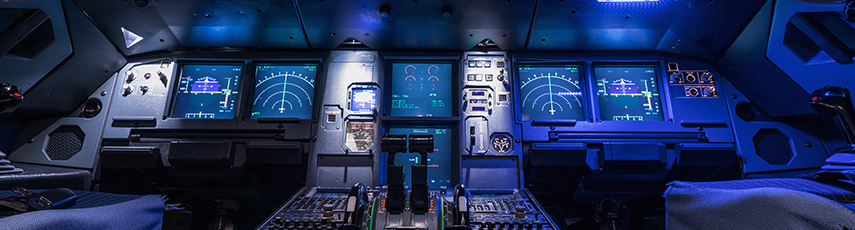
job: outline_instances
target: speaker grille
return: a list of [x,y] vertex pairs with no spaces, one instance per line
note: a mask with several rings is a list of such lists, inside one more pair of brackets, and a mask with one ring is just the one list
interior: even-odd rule
[[77,125],[63,125],[51,132],[48,137],[48,142],[45,150],[50,160],[68,160],[76,154],[81,151],[85,135],[83,131]]
[[793,148],[791,139],[777,129],[760,129],[753,138],[755,148],[757,155],[771,165],[785,165],[789,164],[795,155]]

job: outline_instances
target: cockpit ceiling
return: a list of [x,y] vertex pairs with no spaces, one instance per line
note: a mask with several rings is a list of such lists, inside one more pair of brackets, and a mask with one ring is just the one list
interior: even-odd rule
[[[468,50],[486,39],[491,40],[501,50],[653,50],[691,56],[707,60],[717,58],[765,1],[761,0],[727,1],[701,0],[659,0],[610,2],[603,0],[555,0],[527,1],[517,0],[445,1],[407,0],[385,1],[302,0],[234,1],[154,1],[150,0],[122,1],[78,0],[75,1],[116,46],[127,56],[150,52],[200,47],[299,49],[333,49],[345,45],[364,45],[371,49],[386,50],[425,49]],[[143,39],[129,46],[123,28]]]

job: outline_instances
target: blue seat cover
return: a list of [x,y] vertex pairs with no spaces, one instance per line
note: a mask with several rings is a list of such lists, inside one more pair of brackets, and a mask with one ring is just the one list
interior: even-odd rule
[[805,179],[759,179],[713,182],[688,182],[676,181],[671,183],[664,195],[666,199],[666,224],[669,229],[855,229],[855,212],[851,209],[855,200],[855,193],[848,190]]

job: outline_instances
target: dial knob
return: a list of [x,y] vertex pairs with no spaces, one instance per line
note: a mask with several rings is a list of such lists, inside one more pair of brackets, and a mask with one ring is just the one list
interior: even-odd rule
[[523,219],[527,216],[525,216],[526,207],[522,205],[516,205],[515,207],[514,214],[514,218],[517,219]]
[[686,77],[686,81],[689,82],[695,82],[697,80],[695,75],[691,74],[688,74]]
[[707,72],[702,75],[702,79],[706,81],[708,83],[714,83],[714,79],[712,74],[708,72]]
[[132,85],[124,85],[123,88],[122,92],[122,96],[125,96],[129,95],[134,92],[134,89]]
[[688,92],[692,96],[698,97],[699,95],[699,90],[696,88],[690,88]]
[[675,72],[675,73],[670,76],[672,77],[670,77],[672,81],[678,83],[682,83],[682,76],[681,72]]
[[127,74],[126,83],[130,83],[136,79],[135,74],[132,72],[128,72]]
[[712,97],[717,97],[717,95],[718,95],[716,90],[715,87],[709,87],[705,89],[707,95],[714,96]]
[[150,79],[151,77],[151,73],[145,73],[144,75],[144,79]]

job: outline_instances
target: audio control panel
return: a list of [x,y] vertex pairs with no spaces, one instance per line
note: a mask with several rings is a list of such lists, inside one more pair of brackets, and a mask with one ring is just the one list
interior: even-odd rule
[[696,68],[684,69],[680,69],[678,63],[668,63],[668,69],[667,73],[669,77],[668,80],[672,93],[675,98],[718,98],[719,94],[716,88],[716,76],[708,70]]

